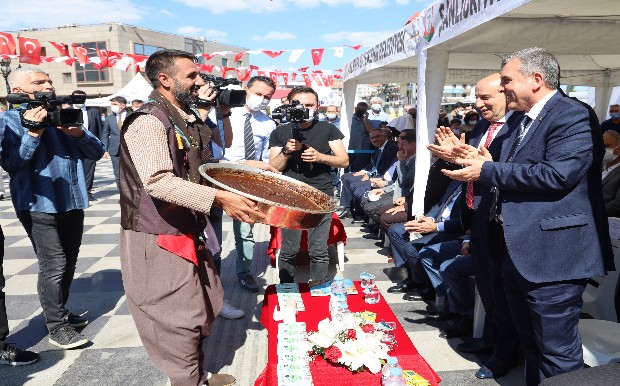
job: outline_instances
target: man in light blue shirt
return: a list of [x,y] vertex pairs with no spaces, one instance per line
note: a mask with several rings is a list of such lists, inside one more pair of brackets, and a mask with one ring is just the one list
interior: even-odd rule
[[[232,145],[226,151],[223,159],[232,161],[247,160],[257,160],[268,162],[269,158],[269,140],[271,133],[276,127],[275,122],[262,111],[268,105],[275,90],[275,85],[271,78],[263,76],[255,76],[250,79],[246,87],[246,104],[242,107],[232,109],[230,120],[233,132]],[[250,271],[254,245],[253,230],[254,225],[233,220],[233,229],[237,258],[236,271],[240,287],[249,292],[258,292],[258,287]]]
[[[39,264],[38,291],[49,336],[49,343],[64,349],[76,348],[88,343],[88,339],[75,331],[74,327],[84,327],[88,321],[69,312],[65,307],[74,273],[83,232],[84,214],[83,210],[89,206],[83,166],[84,158],[98,160],[103,156],[104,148],[100,140],[81,126],[70,127],[52,126],[48,123],[48,112],[44,106],[13,110],[0,115],[0,130],[4,131],[1,143],[1,166],[9,173],[11,196],[18,218],[26,230],[36,252]],[[12,71],[8,79],[12,93],[26,93],[32,100],[35,92],[54,92],[52,82],[46,73],[36,68],[20,68]]]

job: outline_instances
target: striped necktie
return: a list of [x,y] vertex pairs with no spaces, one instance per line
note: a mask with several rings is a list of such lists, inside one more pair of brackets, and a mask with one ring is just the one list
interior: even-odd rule
[[251,113],[247,113],[245,122],[244,127],[244,134],[245,156],[245,160],[256,160],[256,152],[253,133],[250,121],[251,117]]
[[[504,122],[492,122],[488,129],[484,146],[487,150],[492,141],[494,133],[498,127],[502,126]],[[472,209],[474,204],[474,186],[472,181],[468,181],[466,195],[466,202],[469,209]]]

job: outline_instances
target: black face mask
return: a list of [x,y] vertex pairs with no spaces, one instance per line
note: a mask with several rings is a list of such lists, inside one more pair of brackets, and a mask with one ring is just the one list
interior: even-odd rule
[[357,109],[356,108],[355,113],[356,116],[362,118],[366,111],[365,110]]

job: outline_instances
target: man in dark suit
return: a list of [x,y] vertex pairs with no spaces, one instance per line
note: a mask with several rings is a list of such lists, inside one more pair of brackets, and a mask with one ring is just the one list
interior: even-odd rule
[[398,146],[396,142],[392,140],[387,140],[384,129],[379,128],[371,130],[370,135],[371,144],[377,148],[371,157],[371,161],[360,171],[353,173],[346,173],[341,177],[342,185],[341,197],[340,202],[343,209],[339,214],[339,218],[345,218],[350,216],[350,206],[353,199],[353,192],[364,185],[369,191],[371,187],[370,178],[375,177],[381,177],[393,164],[396,160],[396,154],[398,150]]
[[620,217],[620,166],[620,134],[613,130],[609,130],[603,133],[603,139],[605,147],[604,166],[602,177],[602,193],[608,217]]
[[118,96],[111,99],[112,113],[107,116],[103,127],[101,139],[106,149],[105,158],[110,157],[112,162],[117,188],[119,188],[119,168],[120,146],[120,129],[128,114],[126,110],[127,100],[123,97]]
[[588,109],[559,90],[560,66],[553,55],[541,48],[528,48],[509,55],[502,61],[501,80],[507,100],[507,109],[526,112],[521,122],[510,129],[508,139],[503,141],[499,162],[494,161],[486,151],[477,159],[456,159],[464,168],[457,171],[445,171],[450,177],[463,181],[477,181],[493,187],[490,216],[501,224],[505,252],[502,269],[504,286],[511,314],[524,347],[526,359],[526,381],[528,385],[538,385],[544,378],[583,368],[583,351],[578,329],[579,313],[583,304],[582,295],[588,278],[605,275],[608,270],[615,269],[601,189],[603,146],[602,136],[596,120]]
[[[84,124],[82,128],[92,133],[96,137],[101,139],[102,123],[100,110],[95,107],[87,107],[83,104],[73,104],[73,108],[82,110]],[[84,159],[84,166],[85,180],[89,197],[89,201],[95,201],[92,191],[93,187],[94,175],[97,161],[89,159]],[[75,90],[71,95],[82,95],[86,98],[86,93],[81,90]]]

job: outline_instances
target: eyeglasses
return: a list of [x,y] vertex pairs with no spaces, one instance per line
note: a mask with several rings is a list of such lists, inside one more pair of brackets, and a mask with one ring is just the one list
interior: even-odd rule
[[370,139],[372,140],[381,138],[384,136],[371,136]]

